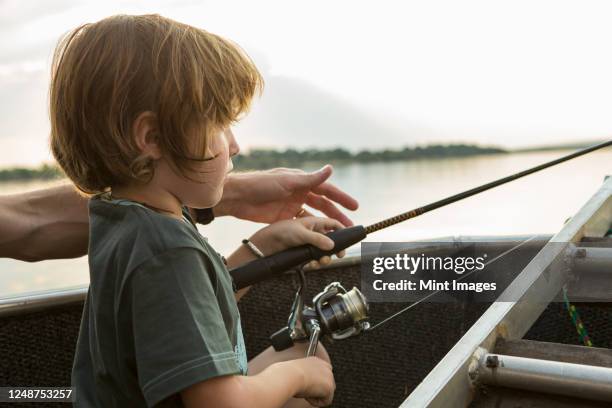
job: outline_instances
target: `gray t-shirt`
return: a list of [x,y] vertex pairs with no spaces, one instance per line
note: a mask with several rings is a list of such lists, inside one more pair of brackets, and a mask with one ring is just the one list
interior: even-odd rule
[[185,208],[183,221],[160,214],[130,200],[110,200],[107,194],[100,194],[89,200],[90,234],[89,251],[90,285],[85,303],[72,373],[72,384],[75,388],[75,407],[183,407],[179,392],[191,385],[214,377],[233,374],[246,375],[247,363],[239,313],[232,288],[231,278],[220,256],[199,233]]

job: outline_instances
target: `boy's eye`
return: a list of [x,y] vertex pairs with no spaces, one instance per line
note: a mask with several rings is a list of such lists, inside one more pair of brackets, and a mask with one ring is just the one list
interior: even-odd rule
[[203,161],[206,161],[215,159],[221,155],[221,153],[218,153],[213,156],[212,157],[203,159]]
[[211,157],[200,159],[198,160],[203,161],[208,161],[213,160],[220,156],[220,153],[217,154]]
[[212,157],[204,158],[197,158],[185,156],[182,156],[183,159],[194,161],[198,161],[203,162],[213,160],[220,156],[221,153],[218,153]]

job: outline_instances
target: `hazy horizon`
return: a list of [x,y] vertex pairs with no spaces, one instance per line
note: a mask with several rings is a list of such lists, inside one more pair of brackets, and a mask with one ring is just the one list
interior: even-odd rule
[[[531,146],[519,146],[515,148],[507,149],[503,154],[515,154],[544,151],[559,151],[576,149],[576,145],[592,145],[602,143],[603,139],[602,141],[572,142],[560,144],[555,144]],[[352,151],[342,146],[330,146],[323,149],[315,146],[308,147],[308,146],[298,149],[290,146],[280,149],[275,146],[253,146],[249,149],[241,150],[240,154],[248,154],[250,150],[271,150],[284,151],[288,149],[294,149],[300,151],[311,149],[322,150],[326,150],[343,149],[348,150],[352,153],[356,153],[359,151]],[[8,165],[4,165],[0,162],[0,170],[13,169],[17,168],[36,169],[44,165],[55,165],[56,163],[51,157],[49,160],[34,164]],[[392,150],[400,150],[404,147],[414,148],[417,147],[424,147],[433,145],[435,143],[426,144],[398,146],[390,146],[377,149],[359,149],[362,150],[369,150],[372,152],[379,152],[387,149]],[[427,156],[410,159],[411,160],[436,160],[446,158],[460,158],[464,156],[450,156],[438,157]],[[472,144],[480,148],[499,148],[501,147],[494,145]],[[464,157],[468,158],[474,156],[478,156],[499,153],[490,153],[484,152],[466,156]],[[333,164],[333,159],[329,162]]]
[[315,1],[306,5],[275,2],[260,4],[245,1],[211,2],[193,0],[137,2],[110,0],[105,2],[66,0],[60,2],[0,0],[0,167],[29,166],[51,161],[48,146],[47,92],[51,54],[60,36],[78,25],[118,13],[140,14],[155,12],[223,35],[239,43],[253,58],[267,81],[263,96],[255,100],[251,113],[234,129],[243,150],[262,147],[279,149],[330,148],[338,146],[355,151],[441,143],[463,143],[512,149],[603,140],[612,136],[612,54],[601,51],[610,47],[606,39],[612,38],[611,3],[591,2],[579,8],[549,0],[496,4],[482,0],[460,2],[444,1],[358,4],[340,1],[331,3]]

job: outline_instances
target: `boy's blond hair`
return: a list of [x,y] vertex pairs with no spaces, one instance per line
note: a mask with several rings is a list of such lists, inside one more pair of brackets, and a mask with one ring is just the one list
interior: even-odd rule
[[[132,126],[139,113],[150,111],[156,115],[159,128],[156,140],[163,152],[169,156],[174,166],[184,175],[189,171],[193,158],[203,158],[211,134],[228,126],[247,110],[256,91],[262,92],[263,79],[251,60],[236,44],[209,32],[156,15],[129,16],[119,14],[92,24],[84,24],[66,35],[57,46],[53,60],[50,94],[51,148],[54,156],[66,174],[82,192],[92,194],[104,191],[110,187],[135,181],[146,182],[153,176],[152,160],[141,154],[132,136]],[[198,129],[198,152],[190,151],[187,134]]]

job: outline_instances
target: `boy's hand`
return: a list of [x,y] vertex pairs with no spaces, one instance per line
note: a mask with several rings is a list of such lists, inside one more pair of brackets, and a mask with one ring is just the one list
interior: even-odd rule
[[332,366],[326,361],[317,357],[312,356],[292,361],[298,365],[303,374],[304,380],[304,384],[303,389],[294,396],[304,398],[312,405],[318,407],[325,407],[331,405],[336,387],[332,371]]
[[[256,232],[250,239],[266,255],[270,255],[286,249],[306,244],[310,244],[324,250],[331,250],[334,246],[334,241],[323,234],[331,231],[344,228],[343,224],[334,219],[322,217],[310,216],[291,220],[279,221],[264,228]],[[330,256],[325,256],[316,261],[311,261],[309,265],[313,268],[318,268],[320,264],[325,265],[332,261]],[[338,258],[345,256],[345,251],[343,250],[336,254]]]

